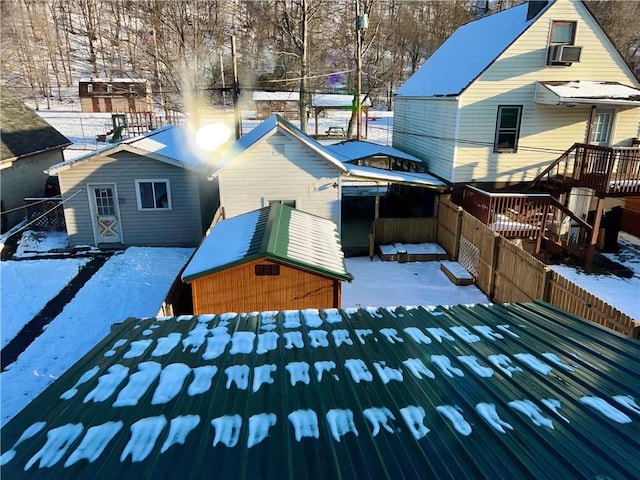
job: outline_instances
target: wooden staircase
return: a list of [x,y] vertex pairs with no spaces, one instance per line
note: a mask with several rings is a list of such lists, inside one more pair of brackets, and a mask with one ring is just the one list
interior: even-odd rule
[[609,197],[640,196],[640,145],[628,147],[606,147],[576,143],[545,169],[529,184],[527,191],[548,192],[555,196],[568,192],[575,187],[583,187],[592,189],[598,198]]

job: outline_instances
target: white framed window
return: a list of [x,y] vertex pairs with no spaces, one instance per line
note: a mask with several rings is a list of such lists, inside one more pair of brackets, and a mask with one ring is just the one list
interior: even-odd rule
[[94,87],[92,83],[88,83],[87,86],[87,92],[88,94],[92,94],[94,90]]
[[494,152],[509,152],[513,153],[517,152],[520,130],[522,111],[522,105],[517,105],[513,106],[499,106],[497,114],[496,129],[494,141]]
[[574,45],[576,33],[577,22],[573,21],[552,21],[549,45]]
[[612,129],[614,114],[614,110],[598,110],[595,113],[591,127],[590,143],[597,145],[608,146]]
[[268,205],[270,206],[274,204],[281,204],[294,208],[296,208],[297,201],[295,200],[268,200]]
[[107,84],[107,92],[108,94],[112,94],[113,92],[113,85],[111,84]]
[[168,179],[142,179],[135,180],[137,203],[138,210],[145,211],[153,211],[172,210],[170,182]]

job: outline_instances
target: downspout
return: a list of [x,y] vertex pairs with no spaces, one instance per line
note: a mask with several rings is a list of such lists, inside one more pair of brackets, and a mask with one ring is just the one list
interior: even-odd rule
[[342,210],[342,174],[339,174],[338,177],[337,185],[338,193],[338,200],[339,198],[338,205],[339,205],[338,212],[338,226],[337,224],[338,234],[339,238],[343,238],[341,236]]

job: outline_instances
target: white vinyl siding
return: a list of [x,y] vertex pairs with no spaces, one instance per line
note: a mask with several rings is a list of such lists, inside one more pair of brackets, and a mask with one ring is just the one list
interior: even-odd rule
[[296,208],[309,213],[333,220],[338,226],[340,222],[340,190],[338,185],[341,172],[325,158],[293,137],[280,133],[275,133],[232,160],[219,174],[220,195],[226,218],[233,217],[265,206],[264,202],[271,200],[296,200]]
[[[124,246],[134,245],[143,246],[196,246],[201,239],[203,233],[201,217],[198,185],[200,180],[196,173],[158,161],[125,152],[121,152],[112,156],[100,157],[88,162],[78,164],[59,173],[69,240],[72,245],[94,244],[91,217],[86,187],[87,184],[116,183],[122,233],[125,242]],[[172,210],[138,210],[136,179],[164,179],[169,181],[171,186]]]
[[[531,180],[563,152],[575,143],[585,142],[591,107],[586,105],[574,107],[543,105],[534,103],[537,81],[563,81],[580,80],[611,81],[637,87],[638,83],[629,73],[620,57],[579,2],[557,1],[461,95],[460,144],[456,155],[455,182],[478,181],[502,181],[511,182]],[[570,66],[546,66],[547,45],[553,20],[577,21],[575,45],[583,47],[581,61]],[[492,151],[495,129],[495,113],[499,105],[524,105],[523,109],[518,152],[507,156]],[[616,110],[616,125],[611,142],[611,146],[630,145],[631,138],[637,136],[640,123],[640,108],[621,107]]]
[[425,162],[430,172],[446,180],[452,180],[454,149],[456,134],[457,99],[440,99],[395,97],[394,109],[393,147],[416,156]]

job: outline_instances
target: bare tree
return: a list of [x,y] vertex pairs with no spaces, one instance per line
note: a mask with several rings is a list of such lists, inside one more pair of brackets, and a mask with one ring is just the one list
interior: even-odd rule
[[306,133],[308,129],[308,122],[311,94],[309,87],[310,60],[311,40],[314,28],[313,23],[319,20],[322,9],[322,0],[277,0],[279,17],[277,25],[283,38],[291,48],[282,52],[283,55],[289,55],[297,60],[299,75],[298,79],[300,100],[299,105],[300,127],[302,131]]
[[639,80],[640,80],[640,19],[640,2],[636,1],[613,1],[591,0],[586,2],[587,6],[616,46]]

